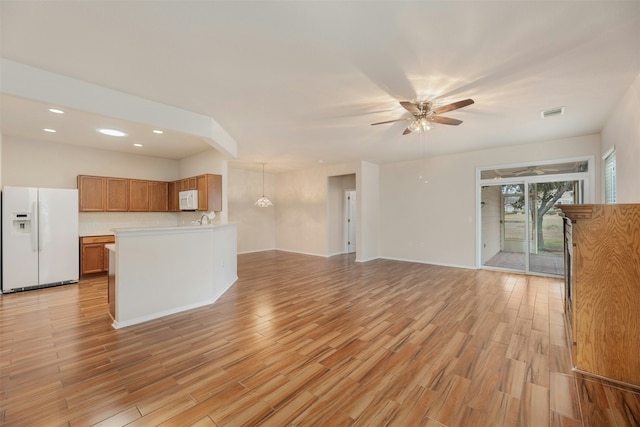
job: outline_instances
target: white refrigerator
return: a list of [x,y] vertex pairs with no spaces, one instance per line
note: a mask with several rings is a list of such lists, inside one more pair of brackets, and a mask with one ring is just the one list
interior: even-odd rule
[[79,278],[78,198],[78,189],[27,188],[4,186],[2,193],[2,293],[7,292],[77,282]]

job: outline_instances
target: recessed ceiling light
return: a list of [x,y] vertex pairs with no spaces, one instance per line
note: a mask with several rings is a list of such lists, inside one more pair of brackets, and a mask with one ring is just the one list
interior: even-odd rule
[[144,145],[137,143],[133,144],[135,147],[141,147]]
[[105,135],[113,136],[118,137],[123,137],[128,135],[124,132],[118,130],[112,129],[98,129],[97,131]]
[[161,130],[153,130],[153,133],[158,134],[163,134],[163,131]]
[[59,109],[54,108],[50,108],[49,111],[56,114],[64,114],[64,111]]
[[53,129],[47,128],[42,129],[46,132],[52,133],[56,133],[57,131]]

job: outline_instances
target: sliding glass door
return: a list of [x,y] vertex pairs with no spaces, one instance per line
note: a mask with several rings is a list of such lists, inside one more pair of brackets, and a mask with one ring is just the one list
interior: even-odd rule
[[564,269],[564,258],[563,245],[564,239],[562,218],[558,209],[554,206],[558,204],[575,204],[580,194],[580,181],[551,181],[528,184],[530,219],[530,239],[529,272],[557,275],[563,275]]
[[563,251],[563,222],[556,205],[582,203],[588,178],[586,171],[587,161],[573,164],[566,172],[562,168],[568,168],[565,164],[551,165],[544,167],[535,167],[504,169],[492,169],[488,171],[481,171],[480,192],[480,243],[479,260],[482,266],[486,267],[544,275],[562,276],[564,272]]

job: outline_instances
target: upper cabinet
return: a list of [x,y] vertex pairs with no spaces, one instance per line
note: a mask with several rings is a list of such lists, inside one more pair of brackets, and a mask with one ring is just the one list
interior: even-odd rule
[[179,211],[179,201],[180,181],[168,182],[168,212],[175,212]]
[[172,182],[156,181],[122,178],[78,175],[79,201],[79,211],[85,212],[179,212],[179,191],[198,190],[198,211],[213,211],[218,212],[222,210],[222,175],[205,174]]
[[105,177],[88,176],[80,175],[77,180],[77,186],[79,190],[79,210],[85,212],[100,212],[105,211]]
[[168,191],[169,187],[169,182],[153,181],[149,181],[149,210],[153,212],[165,212],[169,211],[168,203],[169,197]]
[[149,181],[145,180],[130,179],[129,182],[129,210],[135,212],[148,212],[150,209],[150,202]]
[[198,211],[211,211],[218,212],[222,210],[222,175],[206,174],[197,177],[198,203]]
[[127,212],[129,209],[129,199],[128,195],[129,187],[129,180],[125,178],[117,178],[108,177],[104,178],[106,186],[106,211],[113,212]]

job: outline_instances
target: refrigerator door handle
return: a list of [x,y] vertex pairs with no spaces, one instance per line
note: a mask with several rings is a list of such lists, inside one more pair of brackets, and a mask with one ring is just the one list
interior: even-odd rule
[[37,230],[39,209],[37,201],[32,202],[31,217],[32,217],[31,222],[31,246],[33,252],[38,251],[38,234]]

